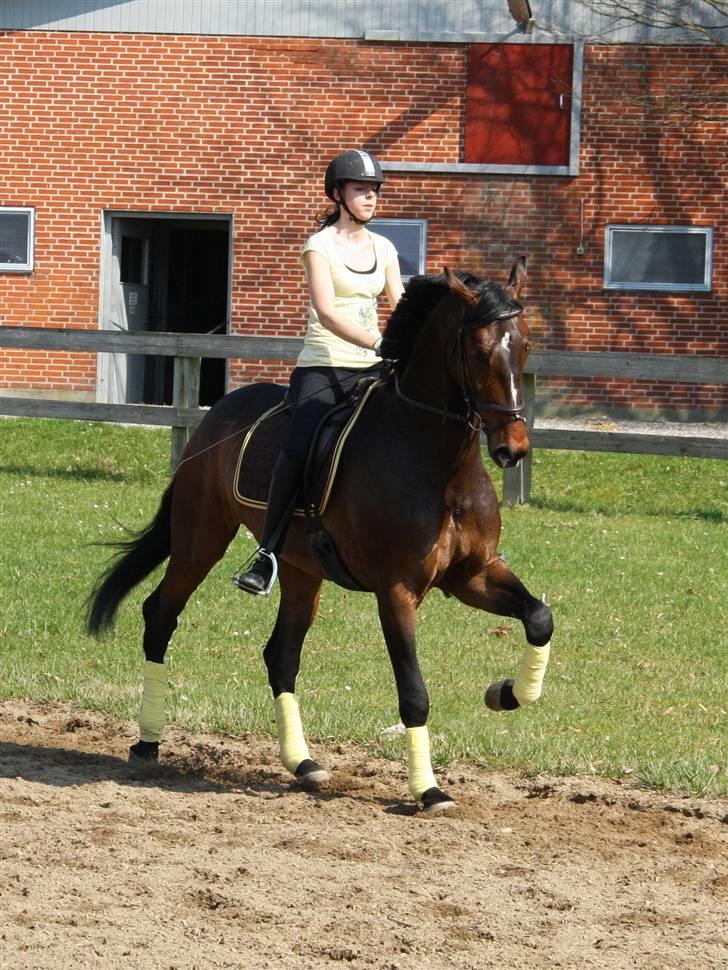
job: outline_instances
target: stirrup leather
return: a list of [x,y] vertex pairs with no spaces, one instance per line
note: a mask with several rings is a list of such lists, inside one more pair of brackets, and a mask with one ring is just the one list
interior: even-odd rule
[[[240,569],[232,578],[232,582],[240,588],[255,595],[268,596],[276,582],[278,574],[278,567],[276,555],[260,547]],[[241,577],[247,570],[252,563],[261,556],[265,556],[271,561],[272,569],[271,577],[267,585],[264,589],[258,591],[250,590],[241,582]]]

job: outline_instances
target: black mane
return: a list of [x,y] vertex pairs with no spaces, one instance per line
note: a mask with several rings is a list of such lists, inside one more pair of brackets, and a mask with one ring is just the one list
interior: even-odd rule
[[[450,290],[445,274],[413,276],[408,282],[401,299],[388,319],[382,338],[381,352],[383,358],[396,361],[396,371],[402,374],[421,330],[430,313]],[[509,310],[518,311],[522,307],[513,300],[504,286],[496,283],[482,281],[471,273],[461,272],[454,275],[478,296],[476,302],[466,310],[464,322],[491,321]]]

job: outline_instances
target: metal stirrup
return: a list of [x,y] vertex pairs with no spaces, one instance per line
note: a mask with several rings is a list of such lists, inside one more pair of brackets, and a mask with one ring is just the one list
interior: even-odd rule
[[[254,595],[269,596],[276,581],[278,574],[278,568],[277,559],[274,553],[269,552],[260,546],[248,561],[252,564],[260,556],[266,556],[272,562],[272,572],[271,577],[265,589],[259,590],[251,590],[241,582],[241,575],[237,574],[233,575],[232,580],[234,584],[245,591]],[[245,572],[249,571],[246,568]]]
[[269,558],[272,564],[272,573],[271,578],[266,588],[258,593],[257,595],[269,596],[270,593],[277,579],[278,573],[278,566],[275,554],[264,549],[260,548],[258,551],[258,555],[263,555]]

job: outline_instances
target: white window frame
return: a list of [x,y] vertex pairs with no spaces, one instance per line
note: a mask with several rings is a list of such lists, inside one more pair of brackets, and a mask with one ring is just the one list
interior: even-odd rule
[[[389,225],[397,225],[411,227],[416,227],[419,231],[417,269],[416,274],[424,274],[426,270],[427,240],[427,226],[428,220],[424,218],[401,218],[375,217],[369,224],[371,228],[375,233],[381,230],[382,227]],[[408,275],[402,274],[402,278],[403,282],[407,282],[413,274]]]
[[27,259],[25,263],[12,263],[0,261],[0,272],[28,273],[33,271],[34,267],[34,247],[35,225],[35,209],[31,207],[0,206],[0,215],[4,213],[24,214],[28,216],[27,229]]
[[[604,288],[610,290],[633,291],[692,292],[710,292],[712,288],[712,267],[713,229],[709,227],[677,225],[623,224],[609,224],[605,228]],[[699,283],[685,283],[664,281],[658,282],[645,282],[621,281],[613,278],[612,271],[614,248],[614,232],[631,232],[662,234],[672,233],[689,234],[699,234],[705,237],[705,256],[703,281]]]

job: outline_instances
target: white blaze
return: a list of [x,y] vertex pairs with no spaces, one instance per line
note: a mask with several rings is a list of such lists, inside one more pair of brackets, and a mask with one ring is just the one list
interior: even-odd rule
[[512,339],[510,333],[506,332],[503,336],[500,342],[500,350],[507,365],[510,381],[511,405],[517,407],[517,391],[515,379],[513,372],[510,366],[510,350]]

